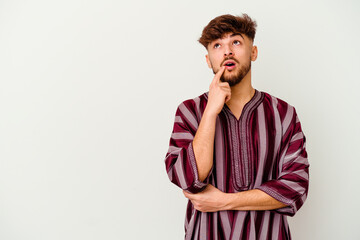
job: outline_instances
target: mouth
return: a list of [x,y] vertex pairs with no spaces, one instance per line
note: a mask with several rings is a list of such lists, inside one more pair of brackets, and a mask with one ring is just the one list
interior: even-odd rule
[[227,62],[226,60],[224,64],[223,65],[227,68],[225,69],[232,70],[234,67],[235,69],[236,64],[235,61],[229,60]]

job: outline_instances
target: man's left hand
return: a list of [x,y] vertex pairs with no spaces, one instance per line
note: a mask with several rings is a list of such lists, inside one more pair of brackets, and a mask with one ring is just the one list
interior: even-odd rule
[[183,192],[186,198],[187,198],[191,201],[194,206],[194,208],[202,212],[213,212],[225,210],[228,210],[228,206],[230,201],[229,196],[230,198],[230,195],[221,191],[210,184],[208,184],[206,188],[201,192],[195,194],[187,192],[188,191],[183,190]]

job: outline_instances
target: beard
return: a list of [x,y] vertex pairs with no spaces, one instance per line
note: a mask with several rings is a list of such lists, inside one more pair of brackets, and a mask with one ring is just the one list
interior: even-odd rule
[[[246,63],[243,65],[239,65],[237,61],[236,60],[237,66],[237,68],[231,71],[227,71],[226,68],[223,74],[220,78],[220,81],[224,82],[228,82],[230,87],[235,85],[241,82],[241,81],[247,74],[250,71],[251,67],[251,58],[250,58],[248,63]],[[213,70],[214,74],[216,73]],[[235,62],[235,59],[231,59],[234,60]]]

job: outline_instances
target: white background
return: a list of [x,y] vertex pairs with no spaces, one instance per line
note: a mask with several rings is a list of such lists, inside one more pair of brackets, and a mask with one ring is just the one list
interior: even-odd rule
[[282,99],[296,107],[306,139],[310,166],[310,187],[307,202],[294,217],[289,219],[293,239],[360,239],[359,223],[360,181],[359,132],[359,79],[360,5],[358,1],[168,1],[85,1],[77,0],[57,1],[0,1],[0,240],[81,239],[165,239],[183,239],[186,200],[181,190],[171,183],[166,174],[164,160],[172,130],[176,107],[184,100],[198,96],[208,90],[213,74],[205,62],[206,49],[197,42],[203,28],[213,18],[226,13],[235,14],[247,13],[259,23],[255,40],[259,53],[257,61],[252,63],[253,87]]

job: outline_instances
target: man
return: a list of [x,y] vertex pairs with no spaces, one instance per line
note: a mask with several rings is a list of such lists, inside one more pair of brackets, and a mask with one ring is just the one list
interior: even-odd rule
[[304,203],[308,192],[309,166],[305,144],[305,139],[295,108],[286,102],[267,93],[253,88],[251,82],[251,62],[257,59],[257,47],[253,45],[257,24],[247,14],[241,16],[223,15],[212,20],[204,29],[199,42],[207,49],[206,62],[215,74],[208,91],[197,97],[182,102],[177,108],[173,130],[165,160],[166,170],[171,181],[183,190],[184,195],[189,199],[185,219],[185,239],[227,240],[250,239],[291,239],[290,233],[286,217],[294,215]]

